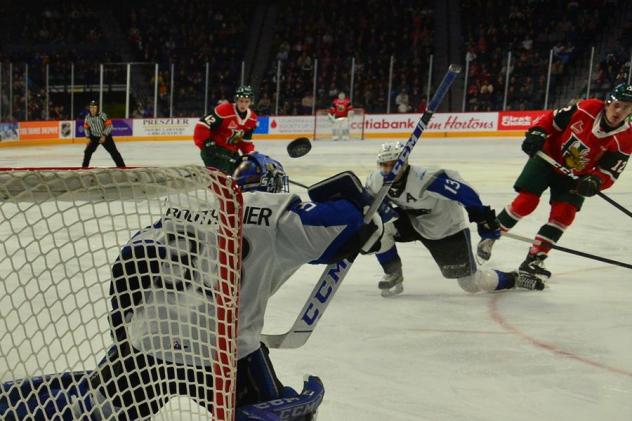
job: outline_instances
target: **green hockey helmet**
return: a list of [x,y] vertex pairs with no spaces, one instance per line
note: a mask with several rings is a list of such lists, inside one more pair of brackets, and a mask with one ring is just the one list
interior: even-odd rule
[[253,100],[254,96],[254,94],[251,86],[247,85],[242,85],[237,88],[235,95],[235,99],[243,98],[247,98]]
[[611,102],[612,101],[618,101],[623,102],[632,103],[632,85],[625,83],[621,83],[614,87],[612,91],[608,94],[607,101]]

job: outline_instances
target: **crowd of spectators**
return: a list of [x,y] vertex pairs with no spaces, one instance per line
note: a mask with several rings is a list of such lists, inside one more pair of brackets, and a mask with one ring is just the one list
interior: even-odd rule
[[[286,4],[278,19],[272,58],[260,89],[260,113],[264,110],[275,111],[271,106],[276,106],[277,67],[280,62],[279,114],[312,114],[312,103],[317,108],[327,108],[340,91],[351,94],[351,75],[353,67],[353,103],[355,107],[362,107],[368,112],[386,112],[387,101],[391,101],[392,111],[406,112],[416,109],[423,96],[421,91],[428,69],[428,57],[432,52],[433,20],[429,2],[418,0],[397,0],[389,2],[374,0],[342,0],[335,2],[335,7],[324,7],[321,3],[308,0],[297,0]],[[394,59],[392,97],[387,99],[389,70],[391,55]],[[407,94],[407,100],[395,105],[396,96],[403,91]],[[316,65],[316,98],[314,98],[314,69]]]
[[[102,3],[87,8],[84,3],[73,0],[41,0],[35,9],[28,4],[17,2],[9,2],[5,5],[1,31],[4,45],[0,46],[1,84],[2,119],[7,120],[71,118],[68,92],[71,78],[71,63],[77,90],[95,89],[99,80],[99,63],[121,61],[120,55],[114,52],[106,38],[102,21]],[[47,67],[49,91],[47,104],[46,86]],[[24,108],[28,103],[28,111]]]
[[632,61],[632,22],[626,21],[622,29],[621,36],[616,39],[609,40],[605,53],[596,66],[591,82],[591,96],[603,98],[610,92],[613,87],[619,84],[630,81]]
[[[84,95],[98,95],[99,63],[105,63],[106,101],[120,101],[125,81],[125,67],[120,62],[135,62],[132,73],[132,117],[153,117],[154,63],[159,64],[157,116],[169,116],[172,98],[175,117],[199,115],[204,106],[207,63],[209,74],[208,107],[231,98],[240,80],[241,66],[250,37],[254,10],[260,5],[254,0],[244,0],[239,7],[249,13],[234,13],[234,5],[224,3],[211,6],[204,0],[192,0],[184,3],[142,0],[129,3],[117,0],[87,8],[77,0],[44,0],[34,12],[17,2],[8,4],[0,34],[10,42],[0,46],[2,119],[24,119],[28,103],[28,119],[57,119],[76,118],[82,110]],[[433,53],[433,3],[421,0],[338,0],[332,8],[311,0],[281,1],[271,55],[253,106],[262,115],[277,114],[308,115],[315,109],[327,108],[340,91],[352,96],[353,105],[370,112],[416,112],[425,111],[429,56]],[[507,70],[509,70],[507,109],[542,109],[546,91],[549,50],[553,55],[550,93],[566,77],[609,25],[622,0],[589,0],[582,2],[559,0],[463,0],[460,5],[463,47],[469,70],[466,85],[466,111],[487,111],[503,109]],[[613,40],[595,66],[590,93],[600,97],[629,74],[632,25],[627,21],[619,39]],[[111,39],[104,15],[124,29],[117,44]],[[77,99],[71,116],[69,97],[71,62]],[[45,89],[47,64],[49,87],[48,103]],[[7,90],[9,79],[12,84],[11,105]],[[279,95],[277,99],[277,72],[280,65]],[[389,90],[390,64],[393,74]],[[28,80],[28,101],[24,98]],[[14,63],[10,76],[8,63]],[[512,58],[508,69],[508,51]]]
[[466,54],[469,65],[469,76],[467,82],[466,111],[487,111],[503,109],[503,105],[508,58],[508,51],[512,53],[509,69],[509,79],[506,108],[515,110],[538,109],[543,108],[546,91],[546,79],[549,62],[549,51],[553,52],[551,71],[551,91],[555,88],[568,73],[569,66],[594,45],[598,34],[602,32],[612,17],[613,8],[609,4],[617,1],[588,0],[580,5],[578,1],[555,0],[464,0],[461,4],[461,12]]
[[[186,116],[198,114],[203,107],[206,78],[206,63],[209,63],[209,97],[218,100],[231,98],[238,83],[248,35],[249,21],[252,17],[251,13],[256,4],[254,0],[241,1],[238,8],[248,13],[235,13],[235,5],[228,3],[213,3],[213,7],[209,7],[209,2],[201,0],[183,2],[145,1],[132,2],[126,7],[118,11],[123,28],[127,28],[127,39],[135,62],[159,63],[159,110],[162,115],[169,111],[171,75],[171,63],[174,71],[173,83],[174,87],[173,100],[174,116]],[[150,82],[152,96],[154,80],[152,74]]]

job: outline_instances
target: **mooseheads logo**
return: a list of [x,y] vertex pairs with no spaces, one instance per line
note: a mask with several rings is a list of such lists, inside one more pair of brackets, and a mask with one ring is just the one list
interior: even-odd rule
[[572,134],[571,137],[563,146],[562,151],[562,157],[566,167],[573,170],[580,171],[584,169],[589,161],[589,156],[590,148],[579,139]]

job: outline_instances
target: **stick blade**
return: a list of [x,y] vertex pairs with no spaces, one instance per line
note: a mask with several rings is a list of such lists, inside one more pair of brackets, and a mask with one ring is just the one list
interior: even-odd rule
[[310,151],[312,147],[311,143],[309,139],[305,137],[300,137],[290,142],[287,146],[287,151],[290,157],[295,158],[301,157],[305,155]]
[[312,331],[307,331],[293,332],[291,331],[285,334],[271,335],[262,334],[261,339],[267,346],[268,348],[277,349],[281,348],[284,349],[295,349],[304,345],[307,341]]

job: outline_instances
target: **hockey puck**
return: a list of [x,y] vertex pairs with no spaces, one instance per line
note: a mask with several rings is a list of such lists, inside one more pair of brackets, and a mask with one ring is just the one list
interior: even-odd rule
[[305,155],[310,151],[312,147],[311,143],[308,138],[304,137],[300,137],[290,142],[287,147],[287,151],[290,157],[295,158],[301,157]]

